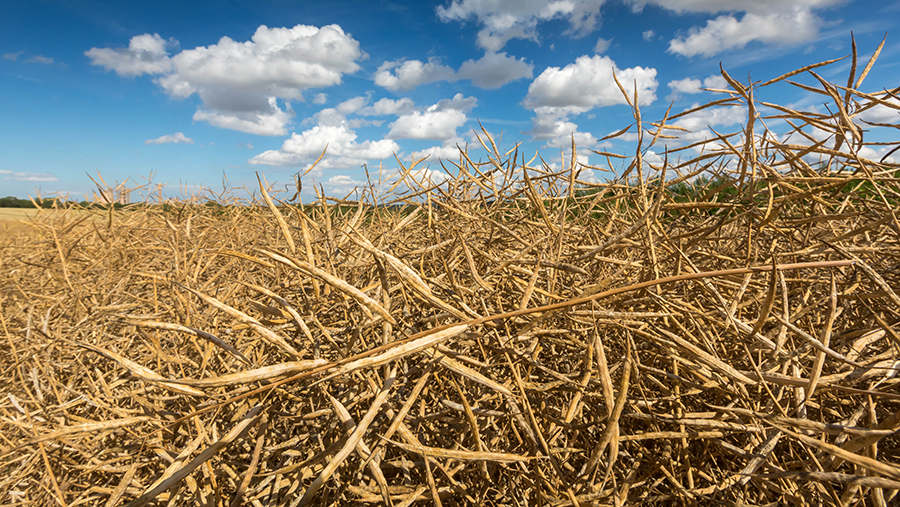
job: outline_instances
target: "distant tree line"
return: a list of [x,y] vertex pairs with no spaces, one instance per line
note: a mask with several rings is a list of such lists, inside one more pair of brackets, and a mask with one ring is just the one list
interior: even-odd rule
[[[26,208],[35,209],[35,204],[42,209],[62,208],[70,206],[78,206],[82,208],[107,209],[108,205],[104,203],[103,204],[93,203],[86,201],[77,202],[56,198],[35,198],[34,201],[27,199],[22,199],[11,196],[0,198],[0,208]],[[125,206],[120,203],[115,203],[115,208],[119,209]]]
[[[0,198],[0,207],[11,208],[35,208],[35,203],[28,199],[21,199],[11,196]],[[55,202],[59,201],[57,205],[61,205],[65,201],[54,199],[42,199],[34,201],[41,207],[47,209],[52,208]]]

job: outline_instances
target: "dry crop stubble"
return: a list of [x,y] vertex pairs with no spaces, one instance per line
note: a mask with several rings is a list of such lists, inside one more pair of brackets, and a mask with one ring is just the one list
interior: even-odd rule
[[[897,385],[900,270],[897,215],[900,168],[888,159],[868,160],[866,147],[895,151],[900,143],[865,144],[879,130],[896,138],[896,125],[869,125],[857,116],[872,106],[896,108],[895,90],[864,91],[855,56],[846,87],[810,75],[829,61],[762,83],[739,83],[722,71],[730,86],[721,99],[649,124],[634,107],[641,138],[632,154],[599,153],[611,177],[607,183],[588,183],[574,153],[557,168],[499,148],[487,131],[479,132],[484,150],[443,163],[452,178],[439,184],[415,177],[422,161],[402,166],[401,181],[384,194],[374,182],[355,200],[323,198],[313,205],[276,199],[260,177],[261,201],[221,207],[191,201],[111,212],[101,220],[81,220],[76,212],[37,216],[20,239],[3,236],[0,285],[4,388],[0,406],[0,501],[9,505],[182,505],[473,504],[567,505],[661,503],[884,505],[898,501],[900,396]],[[674,122],[688,114],[724,107],[742,107],[749,116],[742,129],[666,150],[662,144],[685,133]],[[797,111],[777,104],[777,91],[805,75],[817,86],[795,83],[828,101],[834,114]],[[829,133],[825,140],[808,137],[810,125]],[[650,148],[665,154],[660,165],[647,155]]]

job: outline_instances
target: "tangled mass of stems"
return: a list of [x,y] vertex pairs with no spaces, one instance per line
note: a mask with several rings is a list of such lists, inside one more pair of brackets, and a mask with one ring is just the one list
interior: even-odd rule
[[[900,167],[891,161],[900,144],[866,141],[896,135],[897,125],[868,123],[859,116],[873,107],[899,109],[895,90],[866,93],[860,87],[874,60],[857,67],[855,50],[847,86],[830,83],[815,73],[826,61],[765,82],[740,83],[721,71],[729,86],[720,99],[654,123],[643,122],[636,97],[626,94],[634,112],[638,144],[631,154],[600,153],[596,167],[578,163],[576,146],[558,166],[524,159],[515,147],[506,152],[482,129],[482,148],[441,163],[451,177],[436,182],[415,160],[389,185],[372,184],[350,199],[280,200],[261,182],[257,201],[215,206],[189,200],[137,207],[43,212],[0,243],[3,395],[0,404],[0,502],[6,505],[419,505],[620,505],[641,503],[890,505],[900,489],[900,393],[897,389],[900,294]],[[677,119],[717,108],[740,108],[748,116],[738,132],[713,133],[687,145]],[[787,86],[799,86],[827,104],[827,113],[797,111],[759,98]],[[584,175],[609,170],[604,183]],[[793,82],[805,76],[818,86]]]

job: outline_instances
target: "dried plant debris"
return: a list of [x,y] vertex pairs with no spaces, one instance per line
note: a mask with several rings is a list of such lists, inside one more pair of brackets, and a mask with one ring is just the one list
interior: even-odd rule
[[[556,166],[501,150],[487,130],[478,132],[483,148],[442,163],[451,177],[437,182],[424,176],[422,160],[405,166],[393,185],[374,182],[353,199],[279,200],[260,178],[261,201],[175,202],[101,211],[70,209],[39,213],[26,231],[2,237],[0,295],[3,341],[0,411],[0,501],[5,505],[137,505],[280,506],[364,504],[411,505],[623,505],[636,503],[734,505],[890,505],[900,501],[900,392],[898,385],[900,323],[900,167],[892,162],[900,143],[868,143],[877,132],[896,138],[897,125],[865,123],[857,115],[873,106],[896,108],[896,90],[865,93],[851,75],[849,87],[814,81],[833,114],[798,111],[761,99],[816,69],[816,65],[763,83],[731,83],[721,99],[658,123],[637,123],[644,134],[632,155],[600,153],[610,167],[583,167],[572,154]],[[749,116],[739,132],[694,134],[670,150],[663,143],[687,134],[675,121],[687,114],[737,106]],[[584,175],[609,170],[604,184]]]

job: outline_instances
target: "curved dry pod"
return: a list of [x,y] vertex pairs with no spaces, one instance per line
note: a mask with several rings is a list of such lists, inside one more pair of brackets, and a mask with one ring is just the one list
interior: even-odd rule
[[246,371],[203,379],[185,379],[181,380],[159,379],[149,379],[163,382],[203,388],[229,386],[248,383],[275,378],[298,373],[324,365],[329,362],[323,359],[287,362]]

